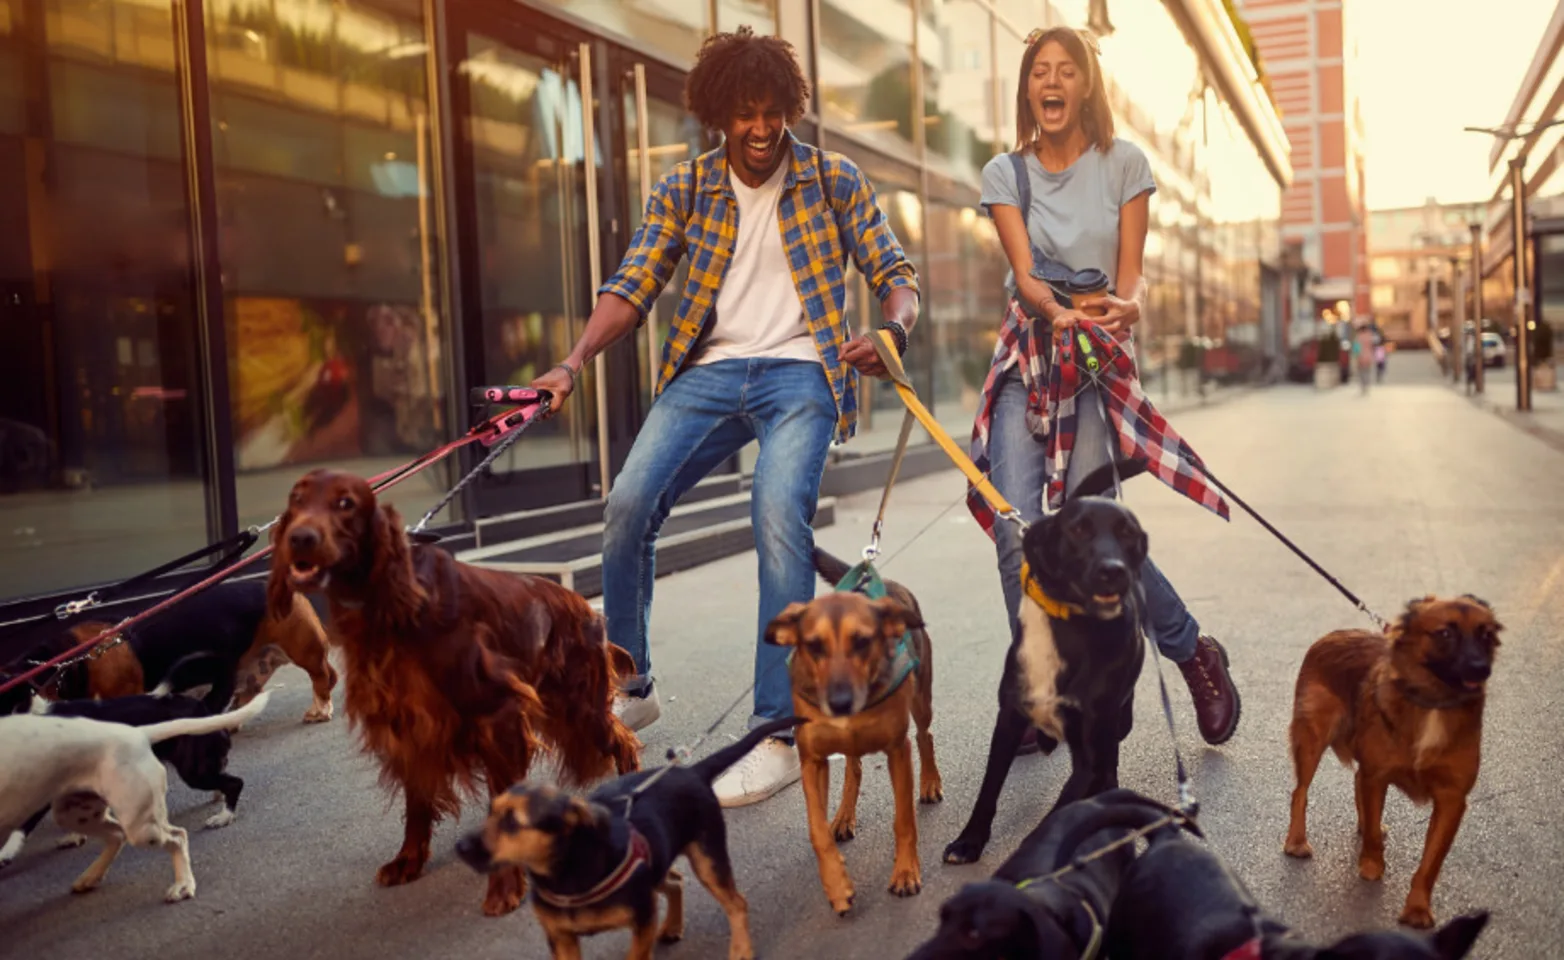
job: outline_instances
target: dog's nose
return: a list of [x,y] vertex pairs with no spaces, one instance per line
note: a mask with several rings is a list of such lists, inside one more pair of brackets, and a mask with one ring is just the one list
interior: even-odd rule
[[318,546],[320,542],[320,535],[315,529],[308,527],[300,527],[289,532],[288,540],[290,547],[294,550],[309,550]]
[[1461,671],[1462,679],[1470,683],[1486,682],[1491,674],[1491,662],[1485,659],[1473,658],[1462,664]]
[[844,716],[852,713],[854,694],[851,685],[846,683],[831,683],[828,689],[827,696],[827,705],[833,715],[838,716]]
[[1094,586],[1104,594],[1121,594],[1129,587],[1129,575],[1127,567],[1119,560],[1107,560],[1100,564],[1096,573]]

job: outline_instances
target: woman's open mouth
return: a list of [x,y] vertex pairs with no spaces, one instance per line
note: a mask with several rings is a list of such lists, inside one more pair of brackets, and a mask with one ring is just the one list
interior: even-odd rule
[[1042,122],[1046,125],[1053,126],[1061,124],[1066,120],[1066,104],[1062,97],[1055,95],[1045,95],[1040,102]]

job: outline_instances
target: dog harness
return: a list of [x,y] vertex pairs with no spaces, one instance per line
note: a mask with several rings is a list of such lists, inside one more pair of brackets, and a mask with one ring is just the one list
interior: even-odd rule
[[1071,616],[1083,613],[1083,608],[1078,605],[1056,600],[1048,595],[1031,575],[1028,563],[1023,560],[1020,573],[1020,577],[1025,595],[1039,605],[1050,618],[1060,620],[1068,620]]
[[624,887],[637,870],[650,863],[651,853],[648,841],[634,826],[629,825],[630,837],[624,859],[608,876],[588,890],[579,894],[560,894],[547,891],[534,880],[533,889],[536,897],[543,902],[559,909],[577,909],[593,906],[607,899]]
[[1222,960],[1262,960],[1262,945],[1260,937],[1254,937],[1223,956]]

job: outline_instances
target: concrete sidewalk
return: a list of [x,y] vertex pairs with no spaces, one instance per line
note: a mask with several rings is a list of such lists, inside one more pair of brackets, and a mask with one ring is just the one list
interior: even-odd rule
[[1464,382],[1459,385],[1449,384],[1451,390],[1466,397],[1475,405],[1502,418],[1518,428],[1557,449],[1564,450],[1564,390],[1543,391],[1533,388],[1531,411],[1517,410],[1516,385],[1517,370],[1511,365],[1503,368],[1485,370],[1483,394],[1470,393]]

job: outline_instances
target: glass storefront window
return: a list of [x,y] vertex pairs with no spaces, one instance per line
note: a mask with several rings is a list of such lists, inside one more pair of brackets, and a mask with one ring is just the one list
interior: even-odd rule
[[924,65],[924,124],[928,165],[976,187],[982,166],[992,156],[995,131],[992,61],[990,55],[990,18],[986,9],[975,0],[947,0],[925,3],[919,41],[920,55]]
[[845,0],[819,0],[818,96],[827,127],[849,132],[885,148],[902,160],[913,161],[912,43],[913,17],[909,0],[882,0],[870,6]]
[[742,25],[748,25],[758,34],[775,34],[777,30],[777,0],[719,0],[717,8],[717,21],[716,28],[718,32],[732,32]]
[[172,4],[145,0],[0,0],[0,224],[0,398],[0,580],[8,597],[40,593],[128,576],[206,543],[209,470],[202,442],[205,412],[191,270],[190,212],[186,203]]
[[[704,38],[712,32],[709,0],[682,0],[670,3],[630,3],[623,0],[544,0],[549,4],[573,15],[581,21],[612,32],[667,55],[679,62],[692,63]],[[748,8],[763,5],[725,0],[725,5],[737,8]]]
[[[263,522],[282,510],[290,485],[311,466],[325,463],[370,477],[435,446],[454,431],[446,416],[450,336],[438,295],[443,252],[434,219],[426,73],[429,51],[419,6],[414,0],[370,4],[353,0],[208,0],[206,11],[214,157],[240,524]],[[449,470],[428,470],[395,490],[394,503],[415,518],[447,487]]]

